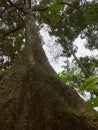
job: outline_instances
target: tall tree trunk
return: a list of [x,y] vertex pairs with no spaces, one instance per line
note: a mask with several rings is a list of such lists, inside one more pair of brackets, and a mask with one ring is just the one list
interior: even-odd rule
[[83,72],[86,79],[89,78],[89,74],[85,67],[83,65],[79,60],[76,55],[75,52],[74,52],[72,47],[70,47],[72,54],[78,65],[78,68],[79,66],[82,72]]
[[39,37],[34,18],[31,12],[30,12],[26,16],[25,22],[26,42],[25,48],[23,53],[21,54],[21,58],[17,58],[17,59],[8,73],[1,81],[0,84],[0,130],[97,130],[98,128],[98,118],[95,111],[87,109],[84,102],[75,91],[61,82],[58,78],[55,72],[49,63],[49,62],[45,54],[41,45],[41,41]]
[[83,73],[85,77],[85,78],[89,78],[89,74],[85,67],[83,65],[79,60],[76,55],[73,49],[73,48],[68,41],[68,39],[66,39],[64,35],[59,33],[64,41],[66,45],[70,50],[74,58],[77,63],[79,68],[80,68]]

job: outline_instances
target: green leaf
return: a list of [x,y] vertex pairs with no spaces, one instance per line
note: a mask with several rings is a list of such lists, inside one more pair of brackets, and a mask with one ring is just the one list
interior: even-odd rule
[[1,5],[3,6],[7,4],[8,0],[1,0],[0,2],[0,6]]
[[51,6],[44,14],[46,21],[50,22],[50,24],[55,25],[60,21],[60,12],[63,7],[63,6],[58,3],[62,1],[63,0],[56,1],[58,0],[54,0],[53,4]]
[[98,107],[98,97],[96,97],[96,98],[88,100],[86,103],[87,106],[91,108]]
[[98,92],[98,76],[91,76],[93,77],[89,77],[80,87],[79,91],[81,91],[85,90],[89,92]]
[[91,25],[97,24],[98,22],[98,3],[87,3],[89,4],[85,4],[83,8],[84,8],[84,12],[83,10],[84,14],[84,17],[86,24]]

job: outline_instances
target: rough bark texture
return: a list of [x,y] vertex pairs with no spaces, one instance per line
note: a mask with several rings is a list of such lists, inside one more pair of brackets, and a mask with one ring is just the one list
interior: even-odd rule
[[97,113],[92,110],[90,110],[86,107],[84,102],[75,91],[69,87],[64,85],[58,78],[55,72],[50,65],[44,52],[41,45],[41,41],[40,41],[34,20],[31,14],[30,14],[26,16],[26,40],[27,44],[24,50],[23,54],[21,54],[21,58],[17,58],[16,62],[13,65],[13,66],[6,76],[1,80],[0,85],[0,130],[98,130],[98,118],[96,114]]

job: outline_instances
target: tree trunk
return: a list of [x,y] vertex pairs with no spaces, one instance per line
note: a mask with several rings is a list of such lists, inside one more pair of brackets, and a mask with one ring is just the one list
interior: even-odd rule
[[88,72],[81,62],[79,61],[75,53],[71,47],[70,47],[72,54],[77,63],[84,75],[86,79],[90,77],[89,73]]
[[26,43],[23,53],[17,59],[10,70],[1,81],[0,84],[0,130],[97,130],[98,128],[98,118],[95,111],[87,109],[84,102],[76,92],[76,91],[67,86],[60,81],[57,76],[55,72],[49,63],[49,62],[42,48],[40,39],[38,33],[33,15],[29,12],[29,13],[26,17],[25,21]]
[[73,49],[73,48],[68,41],[68,40],[67,38],[67,42],[65,36],[64,35],[60,33],[60,34],[62,37],[67,47],[70,49],[71,53],[73,56],[78,65],[79,69],[80,68],[84,75],[86,79],[89,78],[90,75],[89,74],[87,70],[86,69],[78,59]]

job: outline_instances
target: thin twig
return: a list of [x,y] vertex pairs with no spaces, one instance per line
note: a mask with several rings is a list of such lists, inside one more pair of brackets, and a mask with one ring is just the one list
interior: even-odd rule
[[21,29],[24,25],[23,23],[22,25],[20,25],[16,28],[14,28],[10,30],[4,34],[3,34],[1,39],[0,42],[3,41],[4,38],[13,33]]
[[8,2],[9,2],[11,6],[13,6],[18,10],[21,12],[24,12],[22,13],[26,14],[28,13],[24,10],[22,10],[24,9],[20,7],[13,3],[12,1],[8,0]]

